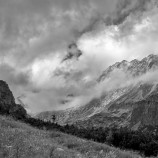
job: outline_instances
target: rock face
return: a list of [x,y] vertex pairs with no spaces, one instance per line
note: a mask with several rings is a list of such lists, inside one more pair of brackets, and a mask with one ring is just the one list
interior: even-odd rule
[[0,81],[0,104],[9,104],[10,105],[15,104],[15,102],[12,92],[11,92],[7,83],[1,80]]
[[[99,98],[94,99],[86,105],[81,107],[69,109],[64,111],[50,112],[43,112],[36,117],[43,119],[50,119],[53,114],[55,114],[57,119],[56,120],[58,123],[63,124],[69,123],[72,124],[76,124],[80,126],[115,126],[113,125],[122,126],[128,126],[134,130],[135,130],[142,126],[149,125],[153,126],[158,125],[158,82],[152,82],[148,83],[143,81],[141,81],[131,85],[125,86],[121,88],[117,88],[110,91],[106,92]],[[133,79],[140,77],[149,72],[153,72],[158,71],[158,55],[150,55],[140,61],[135,59],[130,62],[126,61],[118,62],[111,66],[106,69],[98,78],[98,84],[111,77],[111,74],[116,71],[120,70]]]
[[136,59],[135,59],[130,62],[129,62],[125,60],[121,61],[123,62],[118,62],[113,65],[108,67],[102,74],[98,79],[98,81],[102,81],[106,78],[109,77],[112,72],[117,69],[121,70],[127,74],[132,75],[134,77],[136,77],[146,73],[147,72],[152,69],[157,69],[158,65],[158,56],[156,55],[152,55],[152,54],[147,57],[146,57],[140,61]]
[[11,115],[19,119],[26,117],[26,110],[20,105],[15,103],[15,100],[13,95],[9,88],[8,84],[4,81],[0,80],[0,114],[4,114]]

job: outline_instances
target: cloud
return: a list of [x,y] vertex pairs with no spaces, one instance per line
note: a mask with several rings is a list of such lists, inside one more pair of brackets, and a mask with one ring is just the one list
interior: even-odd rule
[[1,64],[0,67],[0,77],[3,81],[4,80],[8,82],[8,84],[18,86],[25,86],[29,84],[29,72],[19,72],[15,69],[6,64]]
[[[151,4],[152,0],[77,0],[1,0],[0,3],[0,61],[4,63],[0,65],[0,78],[7,81],[16,97],[25,96],[21,98],[23,102],[29,106],[30,111],[34,112],[53,109],[61,109],[84,104],[95,96],[95,90],[97,96],[101,94],[103,89],[109,84],[113,87],[119,84],[123,78],[111,81],[105,81],[103,85],[99,85],[95,82],[98,77],[107,67],[115,62],[123,60],[131,60],[135,58],[139,59],[147,55],[157,51],[157,43],[158,39],[157,34],[158,29],[157,24],[158,12]],[[69,59],[62,63],[61,62],[67,54]],[[69,54],[73,54],[78,60],[74,58],[69,58]],[[70,49],[69,46],[72,42],[76,43]],[[73,94],[73,97],[66,98],[69,94]],[[64,104],[61,103],[66,100],[69,100]],[[123,73],[120,77],[125,77]],[[82,55],[78,56],[79,55],[82,51]]]
[[10,65],[2,63],[1,65],[0,63],[0,79],[6,81],[8,84],[15,97],[15,101],[16,99],[16,98],[22,95],[23,95],[23,93],[30,91],[32,91],[32,85],[30,81],[30,72],[28,71],[24,71],[26,72],[19,71],[13,67],[10,66]]
[[0,44],[1,56],[5,56],[5,57],[10,59],[14,64],[18,61],[19,65],[25,66],[36,59],[49,54],[62,53],[71,42],[77,40],[84,34],[95,30],[100,29],[100,25],[105,25],[104,21],[106,16],[110,13],[110,18],[113,18],[113,21],[118,21],[119,18],[124,19],[120,22],[114,22],[110,24],[119,24],[124,21],[125,18],[121,18],[122,14],[126,11],[128,15],[135,10],[143,10],[142,8],[146,6],[147,1],[141,0],[142,4],[135,0],[133,6],[133,1],[125,0],[101,0],[97,1],[91,0],[64,0],[47,0],[43,2],[42,0],[30,0],[26,1],[22,0],[5,0],[7,1],[2,0],[0,3],[1,12],[0,17],[0,37],[1,41]]
[[[56,53],[56,50],[61,50],[66,49],[67,45],[81,36],[82,33],[90,27],[98,18],[97,14],[99,14],[99,7],[102,5],[96,5],[95,1],[91,0],[48,0],[44,1],[40,0],[26,0],[28,1],[20,0],[5,0],[7,1],[2,0],[0,3],[0,38],[2,42],[0,42],[1,55],[11,58],[12,62],[16,63],[17,59],[21,65],[27,65],[28,63],[41,56],[44,56],[51,53]],[[106,0],[104,3],[100,0],[97,4],[104,4],[104,13],[108,13],[112,9],[114,8],[113,3],[109,3],[109,0]]]
[[105,20],[106,24],[109,25],[118,25],[124,22],[131,14],[135,14],[140,15],[146,11],[152,8],[154,6],[152,5],[157,5],[157,2],[154,0],[132,0],[134,1],[128,0],[118,0],[116,6],[116,10],[111,14],[113,15],[107,16],[107,18]]
[[75,43],[73,43],[69,45],[68,48],[68,52],[64,59],[61,61],[64,62],[71,59],[76,58],[77,61],[82,54],[81,50],[79,50],[77,44]]

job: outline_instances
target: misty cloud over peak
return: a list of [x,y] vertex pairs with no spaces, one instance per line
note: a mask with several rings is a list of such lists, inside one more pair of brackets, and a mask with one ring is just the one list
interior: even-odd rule
[[[119,83],[121,85],[120,80],[114,82],[105,80],[101,85],[98,85],[97,80],[104,70],[114,63],[124,60],[136,62],[137,63],[136,59],[140,60],[144,57],[152,53],[158,54],[157,52],[158,48],[157,44],[158,40],[158,9],[156,0],[68,0],[0,0],[0,75],[1,79],[6,80],[14,93],[15,97],[24,96],[20,98],[23,103],[27,105],[30,111],[34,113],[39,111],[57,109],[63,109],[84,104],[95,96],[91,93],[95,91],[97,95],[101,94],[108,83],[113,83],[113,87]],[[125,72],[118,71],[126,78]],[[67,97],[70,93],[74,97]],[[114,77],[119,73],[116,71]],[[123,63],[128,65],[128,62]]]

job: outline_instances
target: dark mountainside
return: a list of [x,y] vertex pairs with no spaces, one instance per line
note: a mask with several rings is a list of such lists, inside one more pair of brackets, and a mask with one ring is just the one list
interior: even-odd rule
[[0,80],[0,114],[4,114],[13,116],[14,118],[21,119],[25,118],[27,115],[26,111],[20,104],[16,104],[15,101],[14,97],[12,93],[9,88],[8,84],[4,81]]
[[[158,152],[158,126],[156,126],[152,129],[146,130],[146,127],[138,130],[134,131],[129,128],[119,128],[113,127],[109,128],[109,127],[105,128],[99,127],[99,128],[87,126],[80,128],[90,120],[94,127],[95,123],[94,120],[98,119],[97,124],[100,120],[100,125],[104,123],[109,124],[107,123],[115,122],[117,117],[111,117],[112,113],[103,113],[103,111],[99,113],[94,115],[84,122],[81,122],[82,125],[80,127],[73,125],[68,125],[62,126],[56,123],[53,123],[49,121],[43,121],[39,119],[28,117],[26,110],[22,106],[15,103],[13,95],[5,81],[0,81],[0,100],[1,98],[0,107],[0,115],[5,115],[5,117],[0,118],[0,125],[2,129],[0,128],[3,132],[0,138],[3,138],[0,142],[0,158],[1,154],[6,155],[1,157],[6,157],[8,153],[3,144],[7,137],[7,142],[13,140],[18,139],[14,135],[10,134],[13,138],[9,140],[8,136],[4,139],[3,136],[5,132],[2,130],[9,131],[17,131],[17,127],[22,126],[23,121],[23,126],[27,127],[27,134],[31,127],[28,127],[30,125],[35,128],[30,132],[29,136],[35,130],[39,129],[44,132],[49,131],[49,137],[46,138],[50,138],[50,133],[56,131],[66,133],[74,139],[72,135],[89,140],[99,142],[105,144],[111,145],[124,150],[133,150],[138,152],[142,155],[149,156],[157,156]],[[134,125],[139,121],[145,124],[153,124],[151,125],[157,124],[157,108],[156,104],[158,99],[154,98],[154,92],[147,100],[139,101],[134,104],[122,104],[117,99],[117,105],[112,104],[108,107],[108,111],[122,108],[129,109],[134,106],[133,112],[132,114],[131,121]],[[90,115],[93,110],[89,110],[91,108],[91,104],[97,107],[102,102],[98,102],[98,99],[95,99],[89,104],[81,110],[88,110],[90,111],[85,114]],[[70,149],[74,149],[74,144],[71,144],[67,147]],[[60,136],[60,134],[56,134],[55,137],[52,133],[51,137],[56,138]],[[22,142],[25,143],[20,147],[24,152],[24,147],[26,144],[26,142]],[[132,153],[125,156],[131,158],[133,157]],[[9,118],[11,116],[17,120],[16,122]],[[121,150],[117,149],[117,154],[120,155]],[[90,145],[88,140],[88,148],[91,153]],[[19,130],[25,135],[25,130]],[[77,152],[79,145],[75,145]],[[16,147],[16,151],[19,151],[19,146]],[[122,153],[119,157],[124,157]],[[95,146],[98,150],[99,145]],[[10,121],[7,123],[7,117]],[[66,142],[68,138],[66,136],[65,140]],[[8,130],[2,128],[7,127]],[[38,141],[40,141],[40,137],[38,137]],[[33,139],[33,143],[37,141]],[[78,124],[77,119],[75,124]],[[54,153],[54,149],[51,153],[55,154]],[[93,152],[92,155],[91,157],[94,157]],[[80,114],[78,110],[78,116]],[[73,114],[72,117],[76,117]],[[125,101],[122,97],[121,99]],[[7,126],[9,122],[9,126]],[[15,152],[18,156],[17,152]],[[105,156],[100,157],[106,157]]]
[[[153,126],[158,125],[157,117],[158,111],[158,83],[148,83],[141,80],[135,84],[124,86],[121,88],[117,88],[113,90],[104,93],[100,98],[96,98],[91,101],[87,104],[76,109],[69,109],[64,111],[48,112],[43,112],[37,115],[37,117],[43,120],[50,120],[52,115],[55,114],[57,119],[55,120],[60,124],[75,124],[79,126],[88,127],[92,126],[97,127],[107,127],[116,126],[129,127],[134,130],[144,126],[149,125]],[[111,66],[106,69],[98,78],[98,84],[111,77],[111,74],[118,70],[126,74],[126,77],[130,76],[133,80],[141,77],[147,73],[149,73],[153,71],[158,70],[158,55],[150,55],[140,61],[135,59],[130,62],[126,61],[118,62]]]

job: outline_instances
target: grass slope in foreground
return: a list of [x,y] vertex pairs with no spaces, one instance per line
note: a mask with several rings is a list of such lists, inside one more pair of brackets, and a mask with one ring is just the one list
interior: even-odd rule
[[137,154],[130,151],[122,151],[116,148],[111,147],[107,145],[94,142],[82,139],[56,131],[46,131],[37,129],[30,126],[24,123],[17,121],[16,121],[9,117],[1,116],[0,117],[0,158],[141,158],[141,156],[137,155]]

